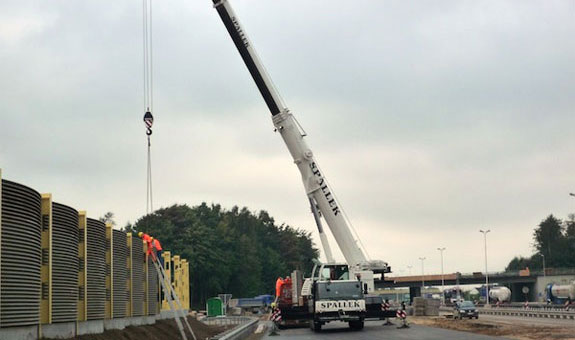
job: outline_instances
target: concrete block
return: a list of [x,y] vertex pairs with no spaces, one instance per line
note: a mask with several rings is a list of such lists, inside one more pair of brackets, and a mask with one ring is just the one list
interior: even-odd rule
[[[157,317],[158,320],[163,319],[172,319],[176,317],[176,312],[172,312],[171,310],[163,310],[165,311],[161,311],[161,312]],[[183,315],[187,316],[189,313],[189,311],[184,309],[182,310],[177,311],[177,315],[181,317]]]
[[113,330],[111,329],[119,330],[124,329],[127,325],[127,319],[125,318],[118,318],[114,319],[104,320],[104,329],[107,330]]
[[175,318],[175,313],[170,310],[164,310],[158,315],[158,319],[171,319]]
[[23,327],[9,327],[0,329],[0,340],[34,340],[38,339],[38,326],[25,326]]
[[156,320],[156,316],[155,315],[153,316],[144,316],[143,319],[143,324],[146,325],[150,325],[155,324]]
[[41,326],[41,337],[49,339],[65,339],[74,338],[76,335],[76,322],[65,322],[63,323],[45,324]]
[[145,324],[144,317],[130,317],[124,319],[126,323],[126,327],[131,326],[138,326],[143,325]]
[[99,334],[104,332],[104,320],[89,320],[91,321],[78,322],[77,331],[77,335],[94,334]]

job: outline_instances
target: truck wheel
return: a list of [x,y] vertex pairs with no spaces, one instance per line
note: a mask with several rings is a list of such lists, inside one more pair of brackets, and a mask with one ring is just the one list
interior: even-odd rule
[[350,329],[359,330],[363,329],[364,325],[364,322],[362,321],[350,321],[349,324]]
[[321,330],[321,326],[322,326],[320,322],[312,321],[310,321],[310,329],[315,332],[320,332]]

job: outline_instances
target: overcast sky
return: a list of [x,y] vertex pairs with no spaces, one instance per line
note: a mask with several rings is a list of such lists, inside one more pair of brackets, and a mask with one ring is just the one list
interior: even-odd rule
[[[532,254],[532,229],[551,212],[562,219],[575,210],[575,201],[567,195],[575,189],[575,145],[572,131],[575,127],[575,1],[366,1],[234,0],[232,4],[285,101],[308,133],[308,141],[371,257],[388,261],[398,275],[421,272],[419,257],[426,256],[425,273],[440,273],[439,247],[445,247],[445,272],[484,270],[483,241],[479,229],[488,227],[489,270],[502,270],[513,256]],[[93,218],[113,210],[121,227],[145,213],[146,140],[143,122],[142,1],[49,1],[9,0],[0,2],[0,164],[4,178],[24,183],[39,191],[53,193],[54,200],[87,211]],[[210,0],[172,0],[154,2],[154,124],[153,145],[154,205],[219,203],[228,209],[235,205],[267,211],[279,222],[317,233],[299,175],[279,135],[275,134],[267,109]]]

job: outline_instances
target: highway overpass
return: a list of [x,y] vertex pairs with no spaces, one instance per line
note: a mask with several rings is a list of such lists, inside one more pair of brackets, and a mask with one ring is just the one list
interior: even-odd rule
[[[526,298],[530,301],[537,301],[541,298],[539,295],[547,283],[551,282],[562,283],[561,281],[571,281],[575,275],[575,268],[560,269],[548,268],[545,274],[541,271],[533,271],[527,270],[489,273],[489,283],[503,285],[509,287],[512,291],[512,301],[525,301]],[[421,286],[442,286],[442,274],[433,274],[431,275],[422,275],[386,277],[382,280],[375,280],[375,289],[398,288],[409,288],[414,295],[418,297]],[[462,273],[457,272],[444,274],[443,277],[445,286],[468,285],[474,284],[480,285],[485,283],[485,274],[482,272]],[[528,294],[523,294],[524,287],[527,288]]]

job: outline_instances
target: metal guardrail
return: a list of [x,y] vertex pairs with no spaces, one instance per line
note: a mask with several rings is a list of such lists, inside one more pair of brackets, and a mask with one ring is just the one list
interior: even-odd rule
[[[495,308],[477,308],[479,314],[523,317],[531,317],[551,319],[562,319],[575,320],[575,311],[556,308],[549,308],[545,309],[541,308],[528,308],[499,307]],[[440,312],[453,312],[453,308],[447,307],[440,307]]]
[[237,325],[237,326],[215,336],[210,338],[210,340],[237,340],[242,339],[252,333],[257,325],[260,319],[253,317],[210,317],[200,320],[203,322],[210,325]]
[[551,319],[568,319],[575,320],[575,311],[571,311],[552,309],[528,308],[524,309],[516,308],[479,308],[478,310],[480,314],[509,316],[526,317],[546,318]]
[[253,320],[255,318],[244,316],[218,316],[214,317],[206,317],[200,320],[204,323],[210,325],[217,325],[221,326],[232,325],[239,325]]
[[[525,303],[517,302],[508,303],[502,304],[498,307],[493,304],[491,308],[502,308],[525,309],[530,309],[552,311],[557,311],[557,312],[573,310],[574,312],[574,305],[571,305],[568,310],[566,305],[554,304],[548,304],[544,302],[530,302],[526,308]],[[482,307],[483,305],[479,306],[477,307]]]

